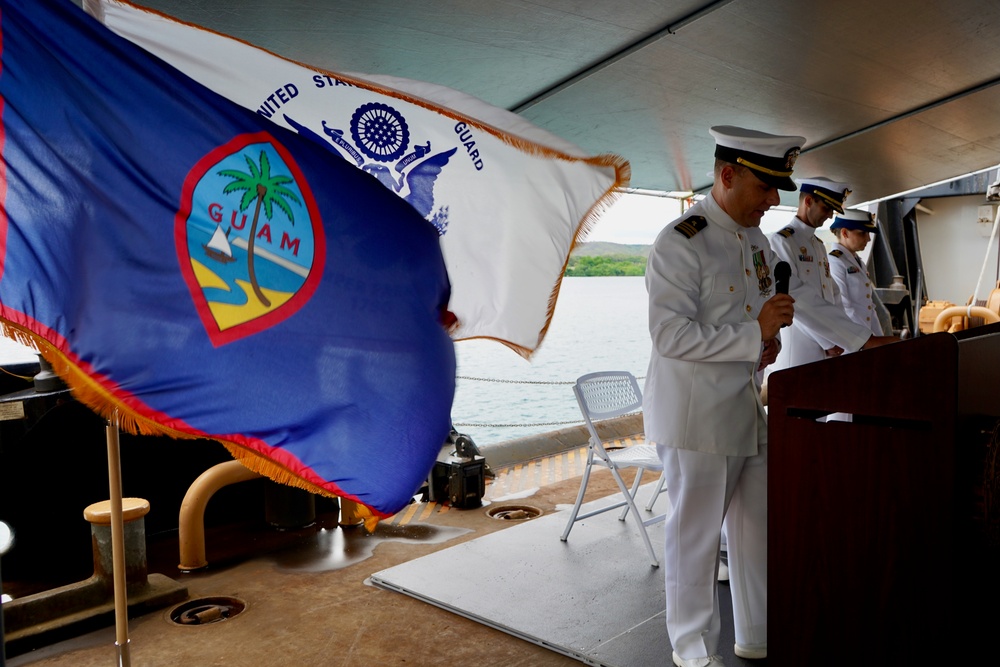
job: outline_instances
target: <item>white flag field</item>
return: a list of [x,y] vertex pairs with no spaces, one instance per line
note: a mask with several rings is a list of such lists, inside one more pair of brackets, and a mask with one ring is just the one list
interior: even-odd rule
[[241,41],[119,0],[84,0],[86,10],[113,31],[155,55],[217,93],[280,124],[319,141],[405,199],[437,227],[452,286],[450,309],[459,320],[452,339],[494,338],[528,358],[543,340],[554,310],[563,273],[574,244],[580,242],[630,179],[629,163],[616,155],[587,156],[580,148],[507,111],[460,92],[439,85],[388,76],[338,73],[295,62]]

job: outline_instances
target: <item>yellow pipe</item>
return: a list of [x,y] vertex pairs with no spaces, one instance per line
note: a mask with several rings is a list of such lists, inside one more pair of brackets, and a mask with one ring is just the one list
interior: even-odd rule
[[980,306],[952,306],[941,311],[937,316],[934,322],[933,329],[935,333],[948,330],[945,322],[956,316],[980,317],[984,319],[984,323],[988,324],[1000,322],[1000,315],[990,309]]
[[182,502],[179,515],[179,526],[178,530],[180,559],[179,569],[186,571],[196,570],[207,566],[205,542],[204,515],[207,504],[216,491],[231,484],[256,479],[262,476],[248,469],[235,459],[213,466],[200,475],[189,488]]
[[365,517],[369,514],[366,514],[362,506],[355,502],[346,498],[339,498],[341,511],[339,525],[344,526],[356,526],[365,523]]

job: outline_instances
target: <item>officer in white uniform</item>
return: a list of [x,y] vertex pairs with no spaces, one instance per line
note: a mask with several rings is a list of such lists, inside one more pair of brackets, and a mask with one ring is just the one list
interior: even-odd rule
[[875,335],[880,336],[884,333],[875,308],[874,299],[874,284],[870,277],[865,264],[858,255],[869,243],[871,233],[875,233],[877,229],[871,213],[858,210],[850,210],[836,217],[830,228],[837,238],[829,257],[832,275],[838,287],[843,305],[849,317],[854,321],[870,328]]
[[723,666],[717,652],[720,633],[717,574],[721,530],[725,520],[738,657],[766,658],[767,524],[767,427],[756,371],[775,360],[779,327],[800,320],[825,330],[834,343],[851,351],[889,341],[872,338],[869,330],[849,320],[841,307],[830,304],[792,275],[789,295],[775,295],[773,273],[776,258],[758,225],[766,210],[779,202],[778,189],[796,190],[790,177],[803,137],[774,135],[723,125],[710,130],[716,141],[715,183],[710,194],[660,232],[649,255],[646,274],[652,351],[644,392],[644,426],[647,440],[656,445],[664,467],[672,511],[665,524],[666,625],[673,649],[673,662],[680,667]]
[[[769,239],[772,249],[779,258],[789,263],[794,274],[829,303],[839,304],[836,283],[832,280],[826,247],[814,232],[836,213],[843,213],[845,200],[851,191],[846,184],[818,177],[796,180],[800,193],[797,213],[787,226],[771,235]],[[828,337],[822,329],[812,328],[801,319],[781,333],[782,346],[775,364],[769,368],[770,372],[817,361],[843,352]]]

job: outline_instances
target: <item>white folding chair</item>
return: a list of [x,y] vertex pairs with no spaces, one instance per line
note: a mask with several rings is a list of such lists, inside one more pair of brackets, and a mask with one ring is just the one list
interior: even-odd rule
[[[624,521],[630,510],[651,558],[653,567],[658,567],[659,563],[645,527],[665,519],[665,514],[643,520],[636,506],[635,499],[645,469],[662,472],[645,510],[650,512],[656,499],[663,490],[662,465],[654,446],[645,444],[610,450],[606,449],[594,421],[612,418],[642,410],[641,392],[635,377],[631,373],[622,371],[608,371],[587,374],[578,378],[573,390],[589,431],[588,455],[578,495],[565,529],[560,539],[565,542],[575,522],[612,510],[623,507],[619,520]],[[619,501],[583,514],[579,513],[593,466],[608,467],[624,497]],[[626,486],[620,472],[623,468],[636,468],[637,472],[631,489]]]

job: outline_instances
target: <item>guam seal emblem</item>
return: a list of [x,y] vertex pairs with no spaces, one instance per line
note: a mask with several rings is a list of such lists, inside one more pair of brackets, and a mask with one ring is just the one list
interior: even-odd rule
[[290,153],[267,132],[238,137],[206,155],[187,175],[180,209],[175,220],[175,242],[181,268],[202,322],[214,345],[218,346],[269,328],[292,315],[312,296],[321,277],[325,258],[325,242],[319,212],[309,186]]

